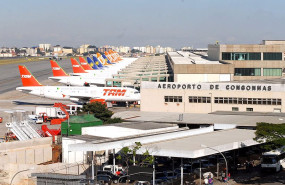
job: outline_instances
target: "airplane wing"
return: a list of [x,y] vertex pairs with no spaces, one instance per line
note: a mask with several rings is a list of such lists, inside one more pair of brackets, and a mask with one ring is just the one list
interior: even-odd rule
[[17,87],[16,90],[19,91],[26,93],[30,93],[32,90],[33,89],[29,89],[24,87]]
[[83,96],[76,96],[72,95],[71,97],[70,95],[70,100],[76,102],[84,103],[88,102],[92,99],[97,99],[100,97],[93,97],[89,96],[91,97]]

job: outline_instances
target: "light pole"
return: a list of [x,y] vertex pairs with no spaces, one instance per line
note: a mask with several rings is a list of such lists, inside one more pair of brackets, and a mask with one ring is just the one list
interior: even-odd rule
[[221,154],[225,161],[226,167],[226,182],[228,185],[228,168],[227,161],[224,155],[218,150],[211,147],[209,147],[203,144],[201,144],[201,147],[206,148],[212,149],[212,150],[216,151]]
[[19,171],[13,176],[11,180],[10,185],[12,185],[13,180],[16,176],[18,174],[25,171],[33,170],[34,168],[35,167],[31,167],[31,168]]

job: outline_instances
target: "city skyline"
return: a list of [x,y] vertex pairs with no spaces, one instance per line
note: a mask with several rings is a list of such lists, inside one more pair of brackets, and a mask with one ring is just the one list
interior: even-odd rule
[[188,0],[176,1],[167,0],[161,1],[133,1],[127,0],[116,1],[112,0],[100,1],[87,0],[83,2],[81,1],[69,0],[57,1],[53,0],[47,1],[36,1],[32,0],[22,1],[11,0],[2,2],[0,14],[1,15],[0,24],[3,25],[0,31],[0,46],[14,47],[34,46],[40,43],[50,43],[54,45],[77,47],[84,43],[95,44],[96,46],[113,45],[118,46],[122,45],[131,47],[148,45],[178,48],[185,46],[204,47],[217,41],[227,44],[249,44],[258,43],[262,40],[280,40],[284,39],[282,19],[285,15],[283,8],[285,3],[281,0],[271,1],[260,0],[244,1],[237,0],[229,1],[224,0],[216,1],[205,0],[205,1]]

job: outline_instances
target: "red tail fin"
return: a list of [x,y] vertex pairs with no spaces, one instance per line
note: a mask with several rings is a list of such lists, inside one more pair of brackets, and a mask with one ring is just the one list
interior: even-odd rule
[[23,66],[19,65],[19,70],[23,86],[41,86],[43,85],[39,83],[36,79],[25,66]]
[[53,74],[54,77],[61,76],[68,76],[65,72],[59,65],[56,61],[50,60],[50,62]]
[[79,57],[79,62],[80,60],[81,66],[82,66],[84,70],[93,70],[91,67],[86,61],[83,57]]
[[71,62],[74,74],[75,73],[87,73],[83,68],[77,61],[76,59],[71,58]]

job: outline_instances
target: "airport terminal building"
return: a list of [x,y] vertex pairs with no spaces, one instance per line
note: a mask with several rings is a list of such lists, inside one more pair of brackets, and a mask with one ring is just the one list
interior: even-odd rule
[[229,111],[252,112],[285,112],[285,79],[277,79],[276,80],[241,82],[230,82],[208,83],[187,83],[165,82],[143,82],[141,90],[141,111],[160,112],[198,113],[209,113],[219,111]]
[[232,80],[249,80],[266,79],[279,78],[284,75],[285,62],[284,64],[285,44],[285,40],[263,40],[261,44],[238,44],[234,45],[222,44],[208,44],[208,60],[216,60],[233,65],[233,76]]
[[212,44],[208,46],[208,54],[200,55],[202,54],[179,51],[177,52],[169,52],[166,57],[169,62],[173,72],[173,82],[143,82],[141,88],[141,111],[162,112],[197,113],[209,113],[219,111],[261,112],[280,112],[284,113],[285,79],[283,79],[285,66],[284,58],[285,50],[285,41],[279,40],[264,40],[261,44],[241,45]]

